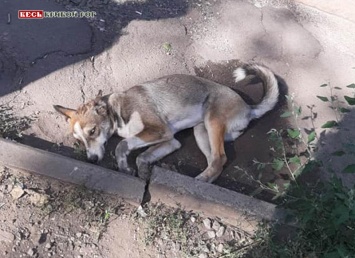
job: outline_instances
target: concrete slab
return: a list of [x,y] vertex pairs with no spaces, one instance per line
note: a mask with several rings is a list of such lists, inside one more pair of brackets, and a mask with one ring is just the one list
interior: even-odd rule
[[124,174],[72,159],[23,145],[12,141],[6,140],[0,138],[0,163],[6,166],[29,172],[34,174],[46,176],[66,182],[81,185],[93,189],[117,195],[136,205],[141,205],[145,189],[145,182],[137,178]]
[[285,211],[277,208],[272,204],[208,183],[201,182],[192,178],[155,166],[153,171],[149,187],[149,191],[152,203],[162,202],[171,206],[179,206],[187,210],[192,210],[197,212],[201,212],[208,216],[217,217],[230,224],[234,225],[247,231],[252,232],[257,229],[257,224],[264,220],[277,222],[281,223],[285,221]]

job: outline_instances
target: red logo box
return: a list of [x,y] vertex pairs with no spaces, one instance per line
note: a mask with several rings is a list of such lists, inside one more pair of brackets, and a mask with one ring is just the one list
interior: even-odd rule
[[44,17],[44,11],[42,10],[19,10],[18,13],[18,18],[21,19],[43,19]]

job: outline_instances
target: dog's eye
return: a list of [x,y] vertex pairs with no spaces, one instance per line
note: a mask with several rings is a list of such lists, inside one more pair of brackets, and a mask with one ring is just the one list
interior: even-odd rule
[[96,127],[95,127],[89,131],[89,135],[91,136],[95,133]]

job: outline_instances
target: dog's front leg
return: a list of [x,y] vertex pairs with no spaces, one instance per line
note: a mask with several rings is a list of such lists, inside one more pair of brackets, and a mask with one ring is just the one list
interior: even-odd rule
[[129,174],[135,174],[134,169],[129,167],[127,160],[127,158],[131,151],[141,148],[153,145],[159,143],[167,141],[172,139],[172,134],[167,134],[163,137],[159,134],[153,133],[149,130],[145,130],[137,135],[123,140],[117,145],[115,153],[116,159],[118,166],[119,171],[125,172]]
[[147,150],[139,155],[136,160],[136,162],[138,169],[138,176],[143,179],[145,180],[149,179],[150,175],[149,167],[151,163],[152,163],[159,160],[173,152],[181,147],[181,146],[180,142],[173,138],[173,139],[156,145],[151,147]]
[[128,166],[128,162],[127,160],[128,156],[131,151],[129,147],[129,139],[125,139],[118,143],[115,151],[115,155],[119,171],[132,175],[135,175],[135,170],[132,168]]

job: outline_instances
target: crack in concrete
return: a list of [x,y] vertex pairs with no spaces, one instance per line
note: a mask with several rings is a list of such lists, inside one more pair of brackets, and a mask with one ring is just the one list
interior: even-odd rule
[[263,22],[264,16],[263,10],[261,8],[259,9],[261,14],[260,21],[261,24],[265,35],[263,36],[268,35],[268,33]]
[[91,25],[88,25],[90,29],[90,47],[86,50],[81,51],[72,53],[62,50],[54,50],[47,52],[40,56],[36,58],[32,61],[30,62],[31,66],[35,65],[38,61],[45,59],[49,56],[52,55],[58,54],[63,56],[64,57],[69,57],[84,56],[94,52],[95,46],[95,40],[94,33],[93,29]]
[[83,73],[83,81],[81,87],[80,85],[80,90],[82,95],[81,96],[83,104],[86,102],[86,95],[83,88],[85,86],[86,80],[86,75],[84,70]]

